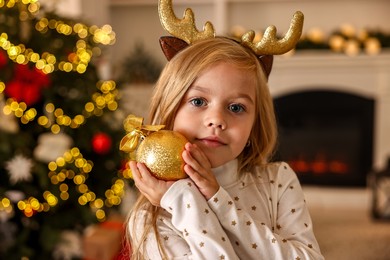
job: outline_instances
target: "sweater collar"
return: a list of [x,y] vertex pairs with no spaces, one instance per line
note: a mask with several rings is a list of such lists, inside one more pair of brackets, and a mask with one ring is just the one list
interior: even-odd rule
[[212,169],[212,171],[218,182],[221,186],[226,186],[236,181],[238,176],[237,171],[238,165],[238,161],[239,160],[235,159],[231,161],[230,161],[225,164],[218,167]]

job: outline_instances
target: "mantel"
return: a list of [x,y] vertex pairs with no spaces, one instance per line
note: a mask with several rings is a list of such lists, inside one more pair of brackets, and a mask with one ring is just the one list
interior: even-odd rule
[[296,66],[303,67],[311,67],[314,65],[319,65],[323,67],[346,66],[360,67],[364,67],[368,65],[372,65],[378,67],[388,65],[390,64],[390,50],[382,50],[381,54],[374,55],[370,55],[362,54],[354,56],[349,56],[345,54],[335,52],[326,50],[299,50],[301,51],[296,51],[294,55],[288,56],[276,56],[276,59],[283,61],[275,64],[280,68],[288,67],[289,70],[292,63]]
[[337,54],[326,51],[302,51],[290,57],[275,57],[274,66],[271,75],[269,83],[272,95],[276,96],[300,89],[309,88],[331,88],[336,90],[349,91],[368,97],[375,98],[379,95],[387,94],[390,95],[390,51],[385,51],[378,55],[367,55],[349,56],[342,54]]

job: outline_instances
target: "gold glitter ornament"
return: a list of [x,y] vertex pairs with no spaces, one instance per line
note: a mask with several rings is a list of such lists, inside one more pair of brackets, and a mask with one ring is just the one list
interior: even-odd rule
[[124,123],[125,128],[128,133],[127,135],[123,137],[120,143],[120,150],[121,150],[130,154],[130,159],[139,162],[144,163],[156,178],[164,180],[176,180],[188,177],[187,176],[184,171],[184,162],[182,158],[182,154],[185,145],[188,141],[183,135],[175,131],[165,130],[161,130],[165,125],[142,125],[143,119],[130,114],[126,119]]
[[136,161],[144,163],[148,168],[158,179],[167,180],[176,180],[188,177],[187,176],[184,171],[184,162],[182,158],[182,153],[184,150],[184,145],[188,142],[186,138],[178,132],[166,130],[159,130],[161,131],[154,132],[149,135],[142,141],[140,143],[136,151],[135,157]]

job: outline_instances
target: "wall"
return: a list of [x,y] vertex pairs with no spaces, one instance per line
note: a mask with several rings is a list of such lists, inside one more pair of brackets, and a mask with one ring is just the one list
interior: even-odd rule
[[[178,0],[174,1],[174,9],[177,17],[181,18],[186,7],[190,7],[194,11],[198,29],[201,29],[206,21],[210,20],[216,28],[217,34],[223,34],[233,26],[240,25],[250,29],[263,29],[270,25],[275,25],[279,32],[285,32],[288,28],[293,12],[300,9],[305,15],[305,21],[304,32],[315,27],[321,28],[324,32],[329,32],[339,28],[340,24],[349,23],[358,28],[380,28],[390,32],[390,17],[388,13],[390,9],[390,1],[386,0]],[[143,43],[146,49],[156,56],[161,62],[165,62],[158,43],[158,37],[168,34],[161,27],[157,11],[157,0],[103,0],[108,3],[109,13],[107,20],[113,27],[117,35],[117,42],[112,52],[112,63],[115,70],[120,68],[120,63],[133,49],[136,43]],[[101,21],[101,13],[96,11],[95,1],[88,0],[92,6],[84,5],[85,12],[91,14],[90,10],[95,10],[95,18]]]

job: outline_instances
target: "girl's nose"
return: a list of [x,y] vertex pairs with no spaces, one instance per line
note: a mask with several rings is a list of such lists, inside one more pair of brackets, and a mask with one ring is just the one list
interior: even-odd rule
[[205,122],[207,127],[218,128],[222,130],[225,130],[227,125],[225,120],[222,114],[223,113],[218,112],[214,112],[214,113],[209,114]]

